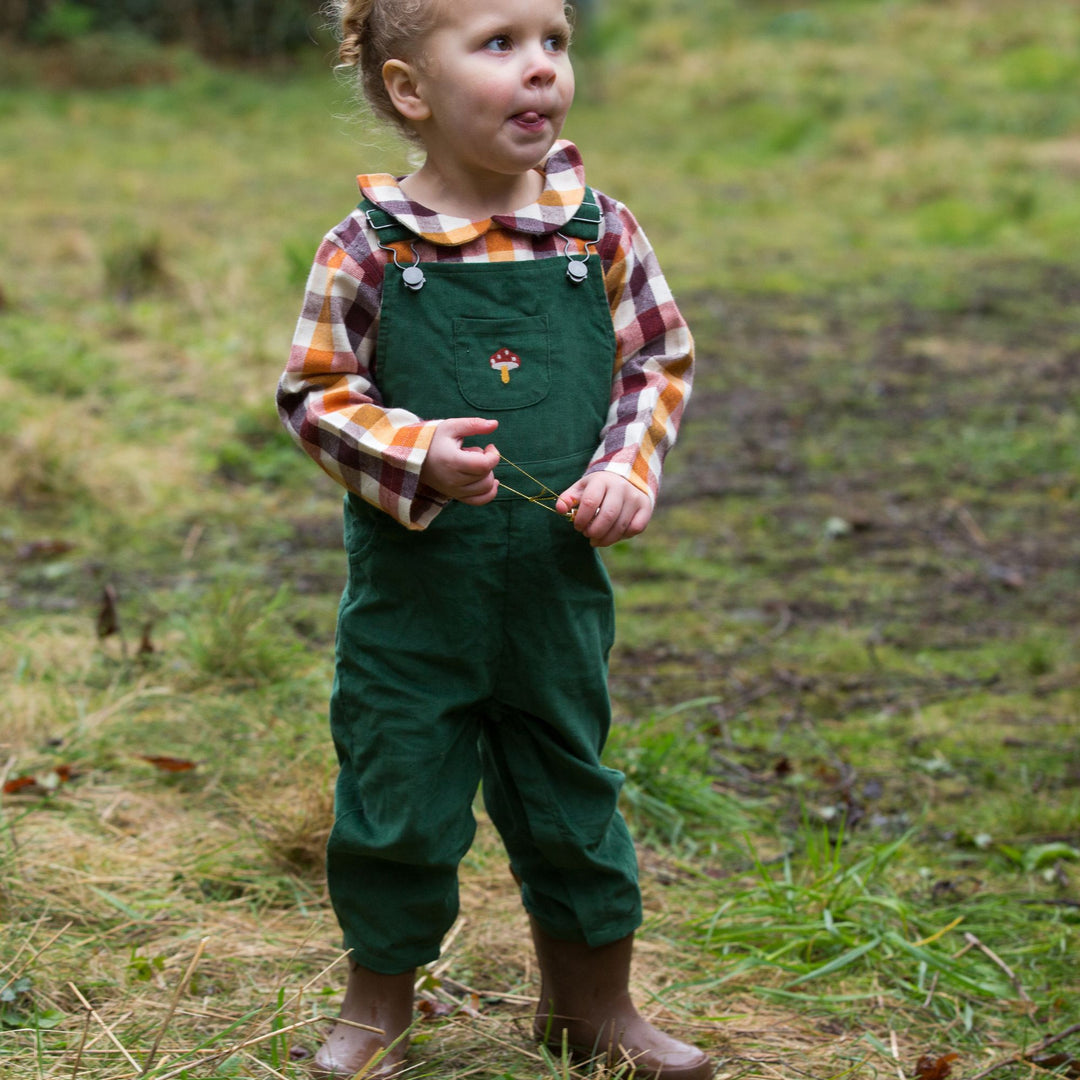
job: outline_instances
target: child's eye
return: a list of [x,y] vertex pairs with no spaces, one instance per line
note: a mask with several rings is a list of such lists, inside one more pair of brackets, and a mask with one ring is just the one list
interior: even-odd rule
[[497,35],[486,42],[484,46],[484,50],[495,52],[508,52],[512,47],[512,43],[508,35]]
[[569,46],[569,41],[567,35],[560,33],[556,33],[548,36],[545,40],[545,47],[547,51],[555,53],[565,51]]

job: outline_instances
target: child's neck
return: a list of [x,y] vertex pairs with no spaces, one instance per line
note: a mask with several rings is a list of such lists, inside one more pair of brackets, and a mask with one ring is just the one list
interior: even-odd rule
[[420,169],[403,180],[400,187],[410,199],[436,212],[473,221],[481,221],[496,215],[512,213],[537,201],[543,190],[545,181],[542,173],[534,169],[520,174],[503,175],[495,174],[482,178],[470,177],[464,183],[460,177],[453,177],[436,168],[429,159]]

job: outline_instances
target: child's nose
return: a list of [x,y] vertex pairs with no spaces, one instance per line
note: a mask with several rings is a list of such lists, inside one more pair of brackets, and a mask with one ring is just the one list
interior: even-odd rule
[[525,81],[530,85],[548,85],[555,80],[557,73],[552,57],[542,45],[529,50],[527,58],[525,72]]

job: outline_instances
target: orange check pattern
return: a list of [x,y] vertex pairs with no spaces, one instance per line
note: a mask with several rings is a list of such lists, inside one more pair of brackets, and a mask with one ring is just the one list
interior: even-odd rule
[[[391,254],[380,248],[377,235],[363,214],[356,210],[325,237],[315,256],[287,367],[278,385],[278,409],[294,439],[331,477],[410,528],[426,528],[446,503],[446,498],[421,483],[418,477],[436,426],[443,418],[422,417],[383,406],[373,372],[383,278]],[[596,191],[603,218],[595,251],[600,255],[617,344],[608,417],[599,444],[587,471],[608,470],[626,478],[656,500],[664,457],[674,442],[691,386],[694,344],[644,233],[627,207]],[[563,256],[566,241],[557,235],[579,209],[585,194],[585,171],[576,147],[566,141],[558,143],[544,165],[545,185],[538,202],[522,210],[476,222],[435,213],[409,200],[393,177],[383,174],[358,177],[362,194],[420,237],[414,248],[421,261],[518,261]],[[408,242],[392,245],[403,266],[415,261]],[[574,239],[572,250],[583,251],[585,245]]]

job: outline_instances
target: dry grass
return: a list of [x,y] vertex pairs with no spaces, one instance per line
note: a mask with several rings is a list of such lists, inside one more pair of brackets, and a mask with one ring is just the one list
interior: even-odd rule
[[[336,927],[321,879],[321,852],[330,821],[331,768],[301,759],[260,783],[224,790],[213,777],[213,762],[174,776],[116,753],[115,733],[143,709],[151,719],[180,704],[171,690],[146,680],[123,692],[105,690],[69,729],[70,713],[33,678],[7,704],[8,715],[34,718],[4,728],[9,777],[27,770],[44,777],[54,756],[40,749],[46,734],[71,730],[70,752],[113,734],[112,752],[44,797],[40,791],[5,798],[0,832],[5,868],[0,936],[0,985],[31,978],[34,1011],[57,1027],[6,1032],[5,1063],[15,1076],[131,1078],[150,1063],[153,1077],[168,1077],[184,1066],[192,1077],[218,1076],[226,1061],[242,1075],[299,1075],[317,1043],[324,1017],[334,1015],[344,979]],[[461,872],[462,916],[424,988],[412,1056],[417,1076],[555,1076],[528,1037],[528,1019],[538,980],[525,919],[497,837],[481,814],[479,836]],[[679,929],[718,889],[655,853],[642,851],[647,924],[639,938],[632,988],[643,1012],[673,1032],[709,1047],[723,1063],[720,1077],[776,1077],[795,1063],[811,1075],[839,1072],[852,1054],[874,1056],[850,1031],[841,1038],[808,1019],[735,993],[703,989],[715,972],[707,958],[687,944]],[[42,675],[72,646],[72,635],[36,639],[30,670]]]
[[[330,819],[329,770],[305,784],[302,769],[286,770],[265,787],[227,793],[199,779],[134,769],[122,783],[92,772],[66,784],[44,803],[35,795],[5,799],[2,837],[6,864],[0,984],[29,976],[38,1015],[63,1014],[55,1029],[8,1031],[5,1061],[14,1075],[128,1080],[152,1064],[151,1076],[301,1076],[326,1016],[334,1014],[343,982],[336,929],[316,863]],[[709,1048],[720,1064],[719,1079],[879,1075],[883,1068],[903,1075],[928,1048],[925,1023],[869,996],[862,1003],[857,1023],[765,1002],[748,991],[771,980],[760,975],[717,990],[709,985],[721,968],[686,942],[680,927],[733,886],[695,875],[677,862],[645,850],[642,860],[647,922],[639,938],[632,989],[643,1012],[670,1031]],[[424,987],[411,1058],[417,1076],[579,1076],[545,1061],[528,1038],[528,1016],[538,981],[523,915],[495,833],[483,817],[477,842],[461,870],[462,916]],[[37,732],[29,728],[7,749],[28,760]],[[88,727],[99,727],[124,710],[88,715]]]
[[[281,1075],[266,1057],[266,1043],[279,1041],[279,1064],[286,1069],[290,1049],[302,1056],[315,1048],[323,1014],[333,1014],[343,975],[333,918],[314,878],[292,879],[301,901],[244,892],[235,865],[246,856],[212,804],[199,809],[186,793],[151,779],[141,786],[96,784],[59,799],[51,814],[15,800],[8,805],[7,839],[13,861],[4,896],[9,952],[0,973],[6,983],[29,974],[38,1010],[59,1009],[65,1019],[49,1032],[9,1031],[8,1067],[42,1076],[134,1077],[157,1045],[152,1075],[165,1078],[194,1056],[188,1076],[215,1076],[223,1061],[245,1058],[238,1075]],[[462,915],[420,998],[439,1019],[419,1019],[411,1059],[417,1076],[532,1076],[548,1067],[526,1035],[537,975],[516,891],[489,825],[483,821],[478,842],[462,872]],[[722,1062],[720,1078],[833,1074],[861,1060],[852,1075],[873,1075],[873,1052],[852,1032],[839,1034],[812,1020],[732,993],[719,997],[672,984],[673,972],[692,980],[709,976],[699,957],[664,937],[663,926],[678,919],[665,898],[668,887],[645,881],[651,926],[639,940],[633,987],[642,1012],[669,1030],[710,1048]],[[259,820],[260,841],[278,854],[292,850],[298,817],[282,813],[280,834],[267,816]],[[228,899],[206,897],[225,882],[240,893]],[[255,799],[246,809],[255,815],[267,804]],[[898,1042],[901,1056],[918,1049]]]
[[[32,1031],[7,1033],[19,1050],[8,1062],[17,1068],[43,1053],[43,1075],[71,1074],[77,1062],[84,1076],[132,1076],[132,1060],[143,1068],[149,1048],[161,1037],[155,1076],[168,1069],[170,1060],[208,1040],[216,1057],[232,1058],[240,1044],[270,1033],[278,1026],[295,1024],[294,1045],[313,1048],[319,1015],[333,1011],[342,976],[333,918],[314,866],[313,849],[330,821],[326,800],[286,784],[276,788],[280,803],[264,795],[231,797],[253,826],[246,837],[223,819],[221,802],[152,776],[140,783],[117,785],[88,776],[73,782],[47,806],[32,798],[9,800],[6,809],[5,961],[0,976],[7,984],[29,975],[38,1012],[56,1008],[65,1017],[58,1028],[42,1033],[42,1047]],[[523,1064],[538,1059],[525,1037],[523,1023],[536,975],[515,885],[502,865],[496,841],[487,822],[462,874],[462,917],[423,997],[440,1007],[459,1002],[462,1010],[431,1038],[417,1040],[418,1076],[428,1051],[439,1061],[482,1058],[491,1049]],[[643,1000],[662,988],[671,948],[646,940],[640,952],[636,983]],[[267,887],[275,872],[266,855],[293,871]],[[85,1045],[80,1033],[88,1015],[79,994],[94,1008]],[[666,1007],[651,1006],[649,1012],[686,1025]],[[690,1033],[708,1039],[716,1029],[704,1024]],[[170,1006],[185,978],[188,984],[174,1013]]]

